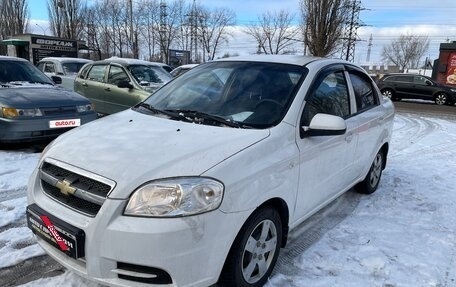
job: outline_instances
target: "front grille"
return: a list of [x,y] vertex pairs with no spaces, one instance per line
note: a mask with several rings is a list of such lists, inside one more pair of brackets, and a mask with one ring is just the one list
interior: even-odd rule
[[84,175],[56,165],[48,162],[44,162],[40,170],[41,185],[44,192],[52,198],[73,209],[89,216],[95,216],[100,209],[108,194],[114,186],[89,177],[91,175]]
[[98,212],[101,207],[102,206],[85,200],[84,200],[72,195],[68,196],[62,194],[58,188],[42,180],[41,184],[44,191],[53,198],[62,203],[72,208],[87,214],[91,216],[95,216]]
[[68,106],[64,107],[59,107],[49,108],[51,107],[41,109],[45,116],[62,116],[75,114],[77,111],[75,106]]

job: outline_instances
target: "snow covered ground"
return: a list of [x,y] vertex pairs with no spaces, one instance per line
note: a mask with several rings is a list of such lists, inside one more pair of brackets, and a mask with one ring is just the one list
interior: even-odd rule
[[[304,227],[292,234],[289,247],[283,251],[277,267],[267,287],[298,286],[381,286],[388,287],[411,286],[456,286],[456,123],[456,118],[441,119],[434,117],[424,117],[413,114],[396,114],[393,138],[387,165],[378,191],[371,196],[363,196],[350,192],[338,199],[340,203],[315,216],[322,218],[317,224],[330,227],[316,235]],[[25,225],[26,187],[28,178],[39,158],[39,154],[25,151],[0,151],[0,270],[44,254]],[[23,286],[97,286],[66,270],[62,275],[38,279]],[[337,218],[337,214],[343,214],[341,218],[331,222],[331,218]],[[310,244],[305,244],[309,238],[317,238]]]

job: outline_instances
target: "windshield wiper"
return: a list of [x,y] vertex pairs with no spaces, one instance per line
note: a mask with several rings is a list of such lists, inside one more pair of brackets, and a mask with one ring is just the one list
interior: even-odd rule
[[210,114],[198,111],[192,110],[182,110],[179,109],[175,110],[165,110],[169,112],[174,112],[178,113],[183,116],[200,122],[203,121],[212,121],[212,123],[222,124],[223,125],[236,128],[249,128],[251,127],[246,125],[238,122],[226,119],[220,116]]
[[141,102],[135,106],[135,108],[140,107],[146,108],[148,110],[154,113],[159,114],[163,114],[173,119],[177,119],[182,120],[188,122],[192,122],[186,118],[186,117],[179,114],[180,113],[170,111],[157,109],[147,103]]

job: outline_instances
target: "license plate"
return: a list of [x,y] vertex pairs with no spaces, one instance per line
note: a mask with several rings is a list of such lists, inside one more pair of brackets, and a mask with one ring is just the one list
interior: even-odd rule
[[84,256],[84,247],[85,235],[84,231],[67,223],[48,213],[34,204],[28,206],[26,212],[27,224],[36,236],[44,240],[53,246],[69,256],[76,259]]
[[81,120],[79,119],[64,119],[62,120],[57,120],[49,121],[49,127],[52,128],[63,128],[72,127],[76,127],[81,125]]

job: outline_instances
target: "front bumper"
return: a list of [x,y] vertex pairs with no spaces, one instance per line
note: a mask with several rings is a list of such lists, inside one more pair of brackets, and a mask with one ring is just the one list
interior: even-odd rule
[[[150,218],[123,216],[123,212],[128,200],[107,199],[95,217],[90,217],[77,212],[66,207],[49,197],[41,191],[40,184],[35,172],[30,179],[28,197],[29,204],[36,204],[50,214],[71,225],[84,231],[85,235],[84,258],[74,259],[68,256],[42,239],[38,238],[38,242],[46,251],[50,255],[63,265],[84,277],[113,286],[147,286],[164,286],[209,286],[217,281],[232,243],[237,234],[250,212],[234,213],[227,214],[218,210],[194,216],[178,218]],[[152,274],[162,279],[169,275],[170,280],[160,283],[142,280]]]
[[67,131],[72,128],[50,128],[49,122],[55,120],[74,119],[76,118],[81,120],[81,125],[96,119],[97,117],[96,113],[89,113],[85,114],[81,114],[47,117],[38,117],[31,119],[10,119],[0,118],[0,142],[9,143],[22,141],[35,141],[54,138]]

